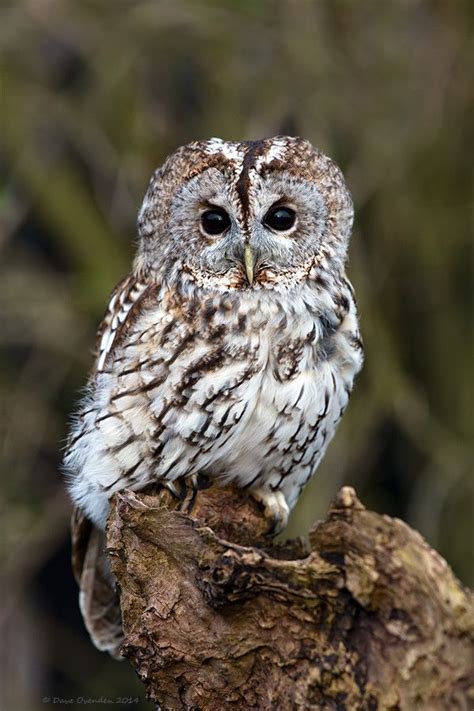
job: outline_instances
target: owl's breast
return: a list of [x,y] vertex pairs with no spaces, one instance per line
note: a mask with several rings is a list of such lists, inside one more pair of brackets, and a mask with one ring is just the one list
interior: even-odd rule
[[355,324],[330,331],[314,309],[307,308],[304,302],[248,298],[235,301],[217,298],[177,311],[162,301],[142,311],[116,348],[105,369],[97,375],[86,397],[66,463],[75,478],[72,489],[78,502],[87,500],[90,513],[97,500],[97,490],[107,497],[123,487],[139,489],[155,480],[171,480],[199,472],[244,486],[263,485],[273,488],[284,488],[290,505],[295,501],[299,490],[319,461],[348,400],[356,367],[347,336]]

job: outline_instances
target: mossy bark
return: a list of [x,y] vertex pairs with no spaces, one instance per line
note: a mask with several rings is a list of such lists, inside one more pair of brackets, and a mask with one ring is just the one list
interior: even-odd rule
[[167,492],[151,495],[123,492],[115,496],[109,520],[107,537],[108,555],[119,586],[125,639],[121,653],[130,660],[146,687],[147,693],[162,709],[375,709],[467,709],[473,706],[474,625],[472,596],[457,580],[444,560],[414,531],[399,520],[365,510],[350,487],[341,489],[325,520],[316,524],[310,533],[308,548],[301,541],[275,545],[266,534],[268,524],[256,503],[240,491],[212,488],[199,493],[191,516],[171,507]]

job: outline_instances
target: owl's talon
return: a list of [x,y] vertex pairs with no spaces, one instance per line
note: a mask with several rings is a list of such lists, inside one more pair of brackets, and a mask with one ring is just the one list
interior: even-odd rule
[[272,536],[282,532],[287,525],[290,511],[284,494],[280,491],[270,491],[266,489],[260,488],[250,492],[254,499],[263,506],[265,517],[271,521],[271,527],[269,532]]
[[212,484],[211,479],[205,475],[200,473],[191,475],[187,477],[180,477],[173,481],[168,481],[163,484],[175,499],[181,502],[180,509],[188,514],[192,513],[197,494],[201,490],[209,488]]
[[186,487],[181,486],[179,490],[173,482],[167,482],[163,485],[166,487],[173,497],[180,501],[184,500],[186,496]]

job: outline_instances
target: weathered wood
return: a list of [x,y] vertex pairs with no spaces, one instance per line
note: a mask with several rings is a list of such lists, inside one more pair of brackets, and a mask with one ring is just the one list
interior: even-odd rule
[[152,496],[125,491],[115,496],[108,526],[108,555],[119,584],[125,640],[122,651],[136,669],[150,697],[164,709],[365,709],[426,709],[431,711],[474,707],[474,628],[472,595],[461,586],[445,562],[417,533],[399,520],[365,510],[350,487],[341,489],[324,522],[317,523],[310,533],[310,548],[306,552],[300,541],[283,547],[275,544],[266,535],[268,524],[256,503],[241,491],[212,488],[199,493],[191,516],[169,508],[170,500],[165,492]]

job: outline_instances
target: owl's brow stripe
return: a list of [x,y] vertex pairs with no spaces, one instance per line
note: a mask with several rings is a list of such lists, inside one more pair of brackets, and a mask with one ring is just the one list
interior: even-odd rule
[[261,140],[256,141],[250,141],[246,144],[248,147],[243,160],[241,172],[236,184],[236,191],[242,206],[243,220],[245,229],[248,229],[248,223],[250,211],[249,195],[250,183],[250,170],[255,166],[257,158],[265,150],[265,143]]

